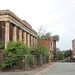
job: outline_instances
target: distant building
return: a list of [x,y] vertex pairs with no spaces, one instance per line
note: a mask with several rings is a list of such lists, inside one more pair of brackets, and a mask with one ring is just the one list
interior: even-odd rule
[[55,51],[56,47],[56,42],[53,37],[48,38],[50,39],[45,39],[44,41],[44,45],[45,45],[50,49],[50,53],[51,57],[54,57],[54,54],[56,54],[56,49]]
[[75,38],[73,41],[72,39],[72,43],[73,53],[73,57],[75,57]]

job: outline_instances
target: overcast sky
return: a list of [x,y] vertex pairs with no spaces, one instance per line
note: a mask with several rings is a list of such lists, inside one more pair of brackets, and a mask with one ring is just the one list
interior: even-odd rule
[[57,42],[57,47],[61,49],[60,50],[72,49],[72,40],[75,39],[75,0],[0,0],[0,10],[8,9],[10,10],[17,15],[20,19],[25,20],[30,24],[31,24],[32,28],[37,31],[38,31],[39,26],[44,26],[47,31],[47,32],[51,32],[53,36],[54,35],[57,35],[57,33],[60,37],[60,39],[58,43]]

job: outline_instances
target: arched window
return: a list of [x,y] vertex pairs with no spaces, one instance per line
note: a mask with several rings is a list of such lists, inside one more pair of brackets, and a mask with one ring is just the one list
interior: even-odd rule
[[53,42],[51,40],[50,45],[51,49],[53,46]]

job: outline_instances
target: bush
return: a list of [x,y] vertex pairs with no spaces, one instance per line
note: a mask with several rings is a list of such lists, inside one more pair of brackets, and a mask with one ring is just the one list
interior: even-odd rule
[[74,61],[75,61],[75,57],[72,57],[71,60]]
[[7,46],[6,50],[3,51],[3,56],[4,54],[5,58],[3,65],[3,68],[10,68],[15,66],[19,66],[17,65],[21,66],[22,60],[24,57],[25,59],[25,55],[28,55],[29,61],[31,61],[32,64],[34,59],[31,57],[34,55],[30,54],[30,48],[29,50],[28,46],[27,46],[22,42],[20,42],[16,41],[18,42],[10,41]]
[[0,49],[4,49],[5,47],[5,43],[3,42],[1,43],[0,44]]
[[[36,54],[38,56],[38,60],[40,57],[41,54],[43,56],[43,60],[46,62],[49,62],[49,48],[46,46],[42,44],[37,44],[39,45],[33,46],[32,50],[36,51],[35,52],[35,56]],[[41,58],[41,60],[42,60],[42,59]],[[39,62],[40,62],[41,61],[39,61]]]

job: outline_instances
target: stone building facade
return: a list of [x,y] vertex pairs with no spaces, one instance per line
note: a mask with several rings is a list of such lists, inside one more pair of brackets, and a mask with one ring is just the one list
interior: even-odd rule
[[17,41],[22,41],[29,47],[30,47],[34,44],[36,44],[37,40],[37,33],[33,28],[32,30],[32,26],[28,23],[26,21],[22,20],[18,17],[12,12],[9,10],[0,10],[0,43],[4,42],[5,43],[5,47],[6,49],[6,45],[9,43],[7,42],[12,40]]

